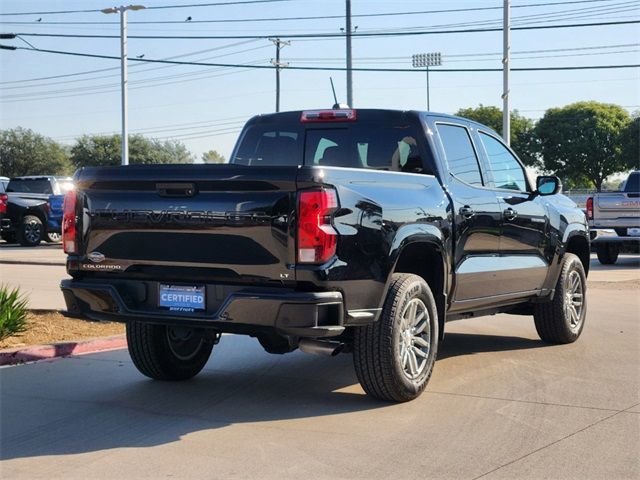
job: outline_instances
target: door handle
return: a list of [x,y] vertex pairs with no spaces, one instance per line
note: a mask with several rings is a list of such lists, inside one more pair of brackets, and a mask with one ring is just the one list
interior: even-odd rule
[[470,206],[466,205],[462,207],[459,210],[460,215],[466,218],[470,218],[474,216],[475,212]]
[[516,211],[511,208],[507,208],[509,209],[505,209],[503,213],[506,220],[512,221],[513,220],[517,217],[518,214],[517,211]]

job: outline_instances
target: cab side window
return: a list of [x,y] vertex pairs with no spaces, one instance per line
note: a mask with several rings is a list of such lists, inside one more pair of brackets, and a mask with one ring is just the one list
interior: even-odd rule
[[486,152],[493,180],[493,186],[496,188],[513,190],[525,192],[528,190],[525,171],[521,165],[509,150],[499,141],[490,135],[480,132],[480,138]]
[[449,171],[457,178],[468,184],[476,186],[483,186],[483,181],[477,156],[467,129],[465,127],[446,124],[437,124],[437,129],[444,149]]

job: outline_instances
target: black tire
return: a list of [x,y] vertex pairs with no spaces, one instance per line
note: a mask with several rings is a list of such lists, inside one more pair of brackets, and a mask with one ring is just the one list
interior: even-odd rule
[[[383,401],[403,402],[412,400],[419,396],[426,387],[431,375],[437,354],[438,340],[438,318],[435,300],[427,283],[420,276],[409,274],[393,274],[392,280],[380,318],[373,324],[357,328],[354,333],[354,349],[353,353],[355,370],[360,383],[367,394]],[[404,317],[410,317],[412,305],[416,305],[417,310],[425,313],[423,320],[416,321],[416,327],[421,327],[425,323],[422,333],[408,327]],[[415,377],[411,373],[414,366],[419,368]],[[416,347],[427,357],[419,356],[415,351]],[[422,339],[421,343],[415,344],[417,337]],[[414,313],[414,318],[420,316]]]
[[[534,312],[535,327],[541,339],[551,344],[563,344],[575,342],[579,337],[584,327],[587,308],[587,286],[584,268],[580,260],[576,255],[567,253],[564,257],[560,276],[556,284],[554,297],[551,301],[535,305]],[[576,307],[576,302],[579,298],[581,302],[580,308]],[[574,282],[578,282],[578,291],[574,287]]]
[[597,245],[596,250],[597,256],[600,263],[604,265],[611,265],[615,264],[618,258],[619,254],[619,247],[614,244],[608,244],[604,243],[606,244]]
[[[213,347],[213,342],[208,340],[201,331],[196,329],[180,328],[149,324],[141,322],[132,321],[127,323],[126,330],[129,354],[136,368],[144,375],[157,380],[187,380],[198,374],[208,361]],[[182,335],[183,341],[176,340],[176,331]],[[191,336],[186,335],[189,331]]]
[[39,217],[32,215],[25,215],[22,219],[17,235],[19,243],[23,246],[33,247],[40,244],[44,237],[44,227],[42,222]]

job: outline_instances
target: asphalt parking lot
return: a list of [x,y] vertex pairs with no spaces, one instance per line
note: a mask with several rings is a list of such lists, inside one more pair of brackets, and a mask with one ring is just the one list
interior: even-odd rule
[[[126,351],[115,351],[0,369],[1,395],[1,470],[3,478],[21,479],[52,478],[448,478],[638,478],[640,474],[640,282],[637,277],[639,256],[628,256],[616,267],[607,267],[606,281],[597,280],[602,267],[596,266],[589,285],[589,313],[584,335],[575,345],[549,346],[538,340],[531,318],[505,315],[451,323],[427,392],[414,402],[396,406],[369,400],[357,383],[349,354],[327,359],[298,353],[281,356],[267,355],[253,338],[225,335],[201,376],[186,383],[161,383],[145,379],[133,367]],[[626,279],[630,271],[636,278]]]

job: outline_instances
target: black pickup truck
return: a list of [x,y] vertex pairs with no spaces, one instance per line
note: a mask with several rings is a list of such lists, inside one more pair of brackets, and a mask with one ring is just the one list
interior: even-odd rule
[[414,111],[336,109],[281,113],[254,117],[245,125],[228,164],[141,166],[80,169],[75,176],[76,188],[64,201],[63,239],[70,279],[61,283],[69,315],[126,322],[129,352],[137,368],[152,379],[187,380],[202,369],[223,332],[254,336],[269,353],[286,353],[295,349],[328,355],[352,351],[357,377],[368,395],[390,401],[407,401],[419,396],[428,382],[447,321],[506,312],[533,316],[539,336],[548,343],[571,343],[580,336],[586,316],[586,276],[589,266],[589,233],[584,213],[562,194],[557,177],[541,176],[533,188],[518,157],[487,127],[462,118]]

